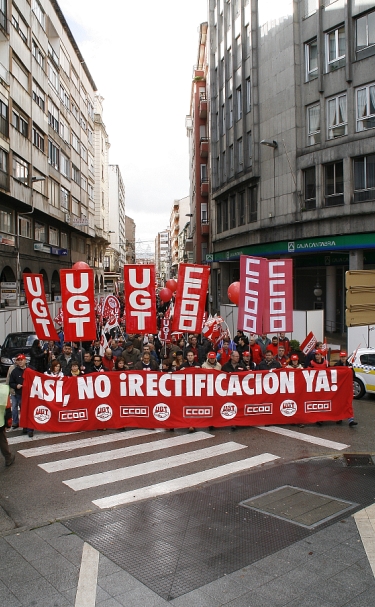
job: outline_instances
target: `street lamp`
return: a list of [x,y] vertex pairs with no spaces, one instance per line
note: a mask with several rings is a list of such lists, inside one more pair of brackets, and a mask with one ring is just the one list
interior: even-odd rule
[[267,140],[265,139],[260,141],[260,144],[263,145],[270,147],[277,150],[278,144],[276,140]]

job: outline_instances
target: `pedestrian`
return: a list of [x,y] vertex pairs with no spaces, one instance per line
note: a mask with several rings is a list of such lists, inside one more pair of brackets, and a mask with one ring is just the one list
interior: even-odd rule
[[221,364],[217,361],[216,354],[215,352],[211,351],[212,352],[208,352],[206,361],[202,364],[202,368],[207,369],[211,369],[219,371],[222,369]]
[[83,356],[83,361],[81,367],[82,372],[86,375],[93,372],[93,367],[92,356],[90,352],[86,350]]
[[102,364],[102,358],[100,355],[96,354],[95,353],[93,360],[93,368],[92,372],[95,373],[100,372],[104,372],[104,368]]
[[57,360],[52,360],[51,364],[50,365],[50,369],[43,374],[47,375],[51,377],[58,378],[64,377],[64,375],[62,371],[61,370],[61,365],[59,361]]
[[271,344],[269,344],[266,349],[272,352],[274,357],[275,357],[278,355],[278,351],[279,345],[278,338],[277,336],[273,336],[272,339]]
[[317,369],[326,368],[329,366],[326,358],[324,358],[322,351],[319,349],[317,349],[314,354],[314,358],[310,360],[308,367],[311,368]]
[[257,365],[257,370],[265,370],[270,371],[274,369],[278,369],[282,368],[281,364],[276,359],[275,361],[274,355],[272,350],[268,349],[265,354],[265,356],[263,360]]
[[6,467],[10,466],[14,463],[15,459],[15,455],[11,453],[7,439],[6,434],[6,426],[7,428],[12,415],[11,408],[7,408],[8,391],[5,387],[1,390],[0,409],[0,423],[3,422],[0,428],[0,450],[5,459],[5,463]]
[[9,386],[9,381],[11,373],[17,364],[17,361],[15,360],[14,364],[11,365],[8,370],[6,379],[6,383],[9,387],[9,394],[11,403],[12,417],[12,428],[15,429],[19,427],[19,420],[18,401],[14,398],[15,394],[15,390]]
[[183,356],[183,352],[182,350],[178,350],[172,357],[172,361],[170,367],[169,366],[169,371],[179,371],[186,361]]
[[222,366],[228,362],[229,362],[232,350],[230,347],[230,343],[229,339],[224,339],[222,343],[222,347],[217,351],[217,359],[220,363]]
[[251,336],[250,339],[250,346],[252,357],[252,359],[256,365],[260,363],[263,358],[263,352],[261,346],[258,344],[256,342],[255,336]]
[[[16,402],[16,406],[21,409],[22,389],[24,379],[23,378],[26,367],[26,358],[24,354],[19,354],[16,359],[17,364],[11,373],[9,380],[9,386],[14,389],[15,393],[14,397]],[[29,438],[33,438],[33,432],[34,432],[32,428],[23,428],[23,434],[28,434]]]
[[151,371],[155,371],[159,370],[158,364],[157,363],[153,357],[151,357],[150,352],[144,352],[142,356],[140,361],[139,361],[134,365],[134,369],[148,371],[153,370]]
[[240,361],[240,354],[236,350],[232,350],[230,357],[230,360],[222,366],[222,371],[229,373],[231,373],[241,371],[245,371],[246,369],[245,365]]
[[303,366],[300,364],[298,355],[296,354],[292,354],[290,358],[289,362],[286,366],[286,368],[297,369],[303,369]]
[[30,357],[29,368],[34,370],[40,373],[44,373],[46,371],[48,362],[48,352],[44,351],[42,347],[39,339],[34,339],[30,352]]
[[83,373],[80,368],[79,363],[79,362],[75,360],[71,362],[70,371],[67,375],[69,377],[77,377],[83,375]]
[[247,350],[243,353],[242,360],[242,364],[245,366],[246,370],[254,370],[256,369],[256,365],[254,361],[252,359],[252,355],[251,351]]
[[137,347],[136,349],[133,345],[133,342],[129,340],[129,341],[125,342],[125,348],[122,354],[122,355],[125,360],[126,366],[129,370],[130,369],[134,368],[134,366],[140,359],[140,351]]
[[109,347],[105,349],[104,357],[103,355],[102,359],[102,363],[104,370],[108,372],[113,370],[116,359],[116,358],[113,354],[112,350]]
[[267,334],[262,334],[256,339],[256,343],[261,347],[262,351],[262,355],[264,356],[266,351],[268,347],[271,343],[271,341],[268,337]]
[[118,356],[120,357],[117,357],[115,362],[114,371],[125,371],[126,369],[125,361],[123,357],[122,356]]
[[69,342],[65,342],[63,346],[63,350],[61,355],[57,358],[61,365],[61,370],[63,371],[64,375],[69,375],[70,371],[71,362],[76,359],[73,353],[72,352],[72,347],[70,343]]
[[280,363],[282,367],[286,367],[287,366],[289,362],[289,358],[286,355],[284,346],[280,345],[278,349],[278,353],[275,359],[276,360]]

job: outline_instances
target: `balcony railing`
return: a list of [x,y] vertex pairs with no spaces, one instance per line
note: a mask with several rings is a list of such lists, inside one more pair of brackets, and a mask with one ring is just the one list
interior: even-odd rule
[[8,119],[2,116],[0,116],[0,133],[4,136],[8,138],[9,136],[9,124]]
[[4,66],[4,65],[0,63],[0,78],[3,82],[4,83],[9,86],[10,83],[9,72]]
[[9,175],[7,172],[0,170],[0,188],[4,190],[9,191],[10,189],[9,184],[10,180]]

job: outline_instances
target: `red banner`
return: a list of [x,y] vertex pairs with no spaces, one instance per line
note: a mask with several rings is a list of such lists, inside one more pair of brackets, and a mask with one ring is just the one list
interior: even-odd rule
[[45,294],[43,276],[42,274],[34,274],[24,273],[23,276],[24,289],[36,335],[41,340],[51,340],[58,341],[59,339],[53,323],[47,303]]
[[95,305],[94,292],[94,283],[93,270],[89,269],[73,269],[69,270],[63,269],[60,272],[60,279],[62,299],[62,307],[64,323],[64,337],[66,341],[87,341],[96,339]]
[[240,292],[238,310],[238,320],[237,327],[242,330],[255,334],[263,334],[262,323],[265,294],[267,287],[268,261],[264,258],[246,256],[242,255],[240,258]]
[[126,302],[125,310],[126,326],[127,333],[144,334],[157,332],[156,317],[155,271],[155,265],[124,265],[124,290]]
[[180,264],[179,268],[173,321],[172,326],[172,332],[178,331],[196,333],[201,333],[202,329],[202,323],[205,307],[209,276],[210,270],[208,266],[204,266],[188,264]]
[[141,371],[97,373],[79,377],[65,377],[57,380],[48,376],[39,374],[30,369],[25,369],[22,393],[21,426],[47,432],[69,432],[113,428],[133,427],[148,428],[177,428],[237,425],[242,426],[297,424],[311,424],[318,421],[336,421],[353,417],[352,400],[353,387],[351,368],[340,367],[319,370],[315,369],[244,372],[233,374],[201,369],[182,370],[174,373],[166,373]]
[[293,259],[280,259],[278,260],[268,260],[267,292],[265,297],[265,301],[263,319],[263,333],[293,332]]

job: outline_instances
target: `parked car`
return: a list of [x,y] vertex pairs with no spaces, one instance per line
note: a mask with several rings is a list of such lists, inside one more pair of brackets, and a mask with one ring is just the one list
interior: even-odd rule
[[353,394],[354,398],[359,399],[363,397],[366,392],[375,393],[375,348],[360,348],[349,357],[348,361],[352,364],[354,372],[353,387]]
[[35,333],[31,332],[19,332],[8,334],[1,348],[0,361],[0,372],[2,375],[6,375],[10,366],[14,363],[16,357],[20,354],[25,354],[28,363],[29,364],[31,347],[34,341],[37,337]]

